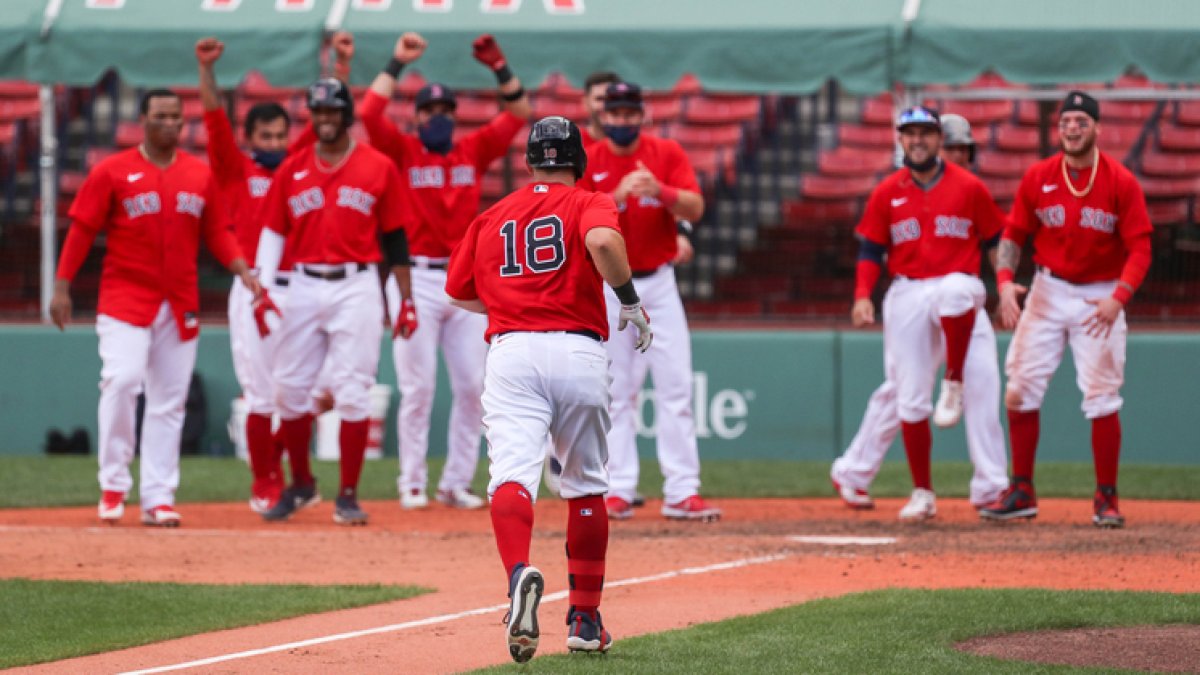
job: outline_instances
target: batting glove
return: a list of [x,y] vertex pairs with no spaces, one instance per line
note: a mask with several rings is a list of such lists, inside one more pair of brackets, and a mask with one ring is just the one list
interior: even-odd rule
[[417,314],[415,304],[411,298],[405,298],[402,302],[399,310],[393,332],[393,339],[399,337],[407,339],[417,330],[418,324]]
[[644,354],[650,346],[653,338],[653,333],[649,325],[650,319],[641,302],[630,305],[622,305],[620,309],[618,330],[623,331],[629,323],[633,323],[638,329],[638,335],[635,348]]
[[493,71],[503,68],[506,64],[505,56],[491,34],[484,34],[477,38],[473,43],[473,54],[476,59]]
[[274,313],[276,316],[276,321],[281,318],[282,314],[278,307],[272,301],[266,289],[263,289],[260,295],[258,295],[252,304],[253,313],[255,321],[260,337],[265,338],[271,333],[271,326],[268,320],[268,313]]

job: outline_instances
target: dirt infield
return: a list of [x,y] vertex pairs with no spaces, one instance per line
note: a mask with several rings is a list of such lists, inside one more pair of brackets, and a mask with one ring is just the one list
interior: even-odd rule
[[[101,527],[92,508],[0,510],[1,576],[43,579],[217,583],[372,583],[421,585],[437,589],[435,593],[378,606],[307,616],[258,626],[200,635],[27,669],[32,672],[118,672],[169,666],[207,659],[195,672],[451,672],[508,661],[500,625],[507,586],[485,512],[459,512],[436,506],[425,512],[402,512],[394,502],[365,503],[373,518],[370,527],[350,529],[333,525],[329,503],[298,514],[291,523],[266,526],[242,504],[184,505],[185,527],[172,531],[138,527],[135,513],[127,513],[125,527]],[[727,516],[719,524],[678,523],[662,520],[653,501],[632,520],[613,524],[604,604],[605,620],[618,639],[767,610],[812,599],[880,588],[1020,587],[1193,592],[1200,586],[1200,503],[1122,501],[1129,528],[1102,532],[1090,526],[1090,501],[1045,499],[1035,523],[983,524],[963,500],[941,500],[937,520],[925,525],[903,525],[895,520],[903,500],[881,500],[875,512],[849,512],[835,500],[722,500]],[[541,654],[565,650],[565,626],[553,617],[565,615],[564,504],[547,498],[538,503],[532,560],[547,574]]]

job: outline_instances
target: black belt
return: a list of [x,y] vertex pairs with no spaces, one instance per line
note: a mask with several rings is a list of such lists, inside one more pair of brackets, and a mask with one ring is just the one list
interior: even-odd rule
[[286,287],[290,284],[290,279],[286,277],[276,277],[274,281],[275,285],[281,287]]
[[[576,330],[552,331],[544,331],[542,332],[553,333],[560,332],[562,333],[581,336],[602,343],[603,339],[600,334],[590,330],[582,329]],[[496,334],[497,337],[514,333],[527,332],[532,332],[530,331],[506,331]]]
[[640,279],[649,277],[657,273],[661,268],[656,268],[649,270],[636,270],[632,271],[632,278],[636,279]]
[[446,270],[448,267],[448,262],[414,262],[414,267],[421,269],[442,270]]
[[[308,276],[329,281],[336,281],[345,279],[348,276],[345,265],[334,270],[324,271],[313,269],[303,265],[299,265],[300,269]],[[363,263],[355,263],[355,272],[362,272],[368,270],[368,265]]]

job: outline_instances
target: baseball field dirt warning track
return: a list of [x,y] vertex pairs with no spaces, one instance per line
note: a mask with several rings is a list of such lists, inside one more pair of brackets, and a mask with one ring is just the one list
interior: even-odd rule
[[[334,526],[327,503],[298,514],[287,524],[266,526],[242,504],[183,505],[184,527],[177,530],[144,529],[130,514],[124,527],[98,527],[94,508],[0,510],[1,576],[41,579],[215,583],[406,584],[430,587],[437,592],[388,604],[308,616],[38,666],[27,671],[63,673],[191,670],[195,672],[353,673],[394,671],[402,661],[404,672],[451,672],[508,662],[501,622],[506,606],[506,580],[495,550],[488,513],[433,508],[421,513],[402,512],[394,502],[364,503],[373,520],[365,529]],[[1010,587],[1194,592],[1200,584],[1200,503],[1122,501],[1130,525],[1125,530],[1101,531],[1090,526],[1091,503],[1080,500],[1043,500],[1037,521],[999,525],[981,523],[965,500],[942,500],[937,520],[923,526],[902,525],[895,518],[903,500],[880,500],[875,512],[848,512],[835,500],[721,500],[726,516],[720,523],[678,523],[662,520],[653,501],[630,521],[613,523],[603,612],[620,650],[620,639],[852,592],[893,587],[925,588]],[[539,654],[565,651],[566,574],[563,548],[564,502],[545,499],[537,504],[533,560],[547,576]]]

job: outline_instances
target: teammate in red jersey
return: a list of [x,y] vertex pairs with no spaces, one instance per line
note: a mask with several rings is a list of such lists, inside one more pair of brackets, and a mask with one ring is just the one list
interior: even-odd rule
[[580,128],[585,149],[597,141],[602,141],[606,138],[603,119],[605,95],[609,86],[621,82],[620,78],[616,73],[608,71],[598,71],[589,75],[583,83],[582,104],[588,116],[587,125]]
[[[615,519],[630,519],[638,482],[639,466],[636,442],[635,405],[648,371],[653,374],[655,389],[656,448],[665,480],[662,514],[670,519],[715,520],[721,511],[700,497],[699,457],[692,411],[693,379],[690,337],[672,266],[691,251],[676,219],[695,221],[703,215],[704,203],[694,172],[682,148],[675,141],[657,138],[641,130],[644,114],[640,87],[631,83],[615,83],[606,89],[604,117],[606,139],[589,147],[590,164],[579,187],[611,194],[617,204],[633,275],[649,312],[655,316],[657,339],[646,359],[635,359],[633,340],[619,335],[607,344],[614,366],[613,401],[609,468],[612,487],[608,500],[608,515]],[[617,323],[620,303],[610,292],[607,296],[610,325]]]
[[[1032,479],[1040,423],[1039,412],[1048,383],[1061,361],[1064,345],[1069,344],[1076,366],[1078,384],[1083,394],[1082,410],[1091,423],[1096,483],[1093,522],[1098,527],[1123,527],[1116,488],[1121,438],[1119,411],[1124,403],[1119,391],[1124,379],[1127,328],[1123,309],[1145,277],[1151,261],[1151,226],[1142,190],[1133,175],[1118,160],[1100,151],[1096,144],[1100,131],[1100,103],[1081,91],[1068,92],[1060,111],[1059,130],[1062,152],[1033,165],[1023,177],[999,251],[997,267],[1002,325],[1016,328],[1006,359],[1007,382],[1006,395],[1013,467],[1010,487],[998,501],[979,512],[984,519],[1034,518],[1038,510]],[[1021,247],[1031,235],[1037,269],[1023,313],[1017,301],[1027,289],[1013,282]]]
[[544,587],[542,572],[529,564],[533,519],[547,433],[562,467],[561,496],[568,501],[567,550],[570,585],[567,647],[573,651],[607,651],[612,641],[599,615],[608,539],[604,495],[608,489],[606,466],[610,403],[608,361],[603,342],[610,335],[602,281],[612,285],[621,303],[619,329],[631,322],[637,327],[636,347],[644,352],[654,337],[632,281],[615,206],[609,197],[573,187],[588,165],[578,128],[563,117],[547,117],[534,124],[527,145],[526,159],[535,179],[476,218],[452,256],[445,291],[456,305],[488,314],[485,338],[490,343],[483,398],[489,451],[491,515],[498,548],[509,580],[510,612],[506,630],[510,652],[516,662],[529,661],[537,647],[539,632],[536,614]]
[[[295,481],[263,518],[270,520],[285,520],[297,508],[297,497],[316,484],[308,465],[311,428],[310,394],[323,363],[329,360],[340,429],[341,478],[334,514],[335,523],[364,525],[368,517],[357,504],[357,489],[368,436],[368,391],[375,381],[382,332],[383,302],[375,268],[384,258],[379,242],[380,234],[392,274],[406,299],[409,295],[408,255],[399,196],[399,177],[391,161],[373,148],[355,143],[348,134],[354,115],[353,102],[346,84],[329,77],[311,85],[307,98],[318,142],[292,154],[280,166],[265,202],[263,230],[258,251],[258,265],[264,285],[273,283],[285,245],[295,265],[282,315],[273,371],[282,426]],[[268,303],[260,303],[259,318],[271,307]]]
[[98,509],[101,520],[114,523],[123,516],[125,496],[132,486],[129,464],[135,453],[135,401],[144,385],[146,404],[141,439],[140,505],[144,524],[177,527],[181,517],[174,507],[174,495],[179,483],[179,456],[184,407],[196,354],[199,325],[197,258],[201,237],[217,259],[238,275],[252,296],[262,292],[227,225],[216,182],[204,162],[177,149],[182,123],[182,104],[177,94],[160,88],[145,93],[139,110],[145,138],[140,145],[109,157],[93,168],[70,209],[72,223],[61,254],[50,311],[55,324],[62,330],[72,314],[69,285],[85,259],[95,237],[104,231],[107,251],[101,276],[97,323],[102,368],[98,417],[101,500]]
[[932,390],[944,343],[946,373],[933,421],[941,427],[953,426],[962,416],[963,369],[976,318],[986,296],[979,274],[982,246],[994,243],[1001,231],[1004,219],[981,181],[964,168],[941,160],[938,154],[943,137],[938,114],[921,106],[903,111],[898,126],[905,166],[887,177],[873,190],[856,231],[861,241],[852,321],[856,327],[875,322],[875,310],[870,295],[880,275],[884,254],[893,280],[884,301],[885,361],[895,376],[903,440],[914,485],[912,497],[899,513],[901,520],[923,520],[936,515],[936,502],[930,476]]
[[448,304],[444,292],[447,258],[479,210],[482,177],[491,163],[507,153],[512,140],[532,112],[521,82],[512,74],[497,43],[487,34],[474,41],[474,57],[496,74],[504,110],[485,127],[454,140],[456,97],[447,86],[432,83],[416,95],[417,134],[403,134],[383,115],[402,68],[422,56],[427,42],[417,33],[405,33],[396,42],[393,59],[374,81],[363,102],[362,116],[372,144],[389,156],[400,170],[402,194],[409,210],[407,226],[413,262],[413,297],[422,309],[419,315],[398,303],[393,285],[387,286],[388,304],[396,324],[419,321],[423,328],[411,339],[393,341],[393,352],[401,398],[398,419],[400,466],[398,485],[403,508],[424,508],[427,504],[427,460],[430,419],[435,391],[439,346],[445,361],[453,394],[445,465],[438,485],[437,500],[459,508],[482,508],[484,501],[468,489],[478,464],[485,346],[476,339],[485,326],[482,317]]

